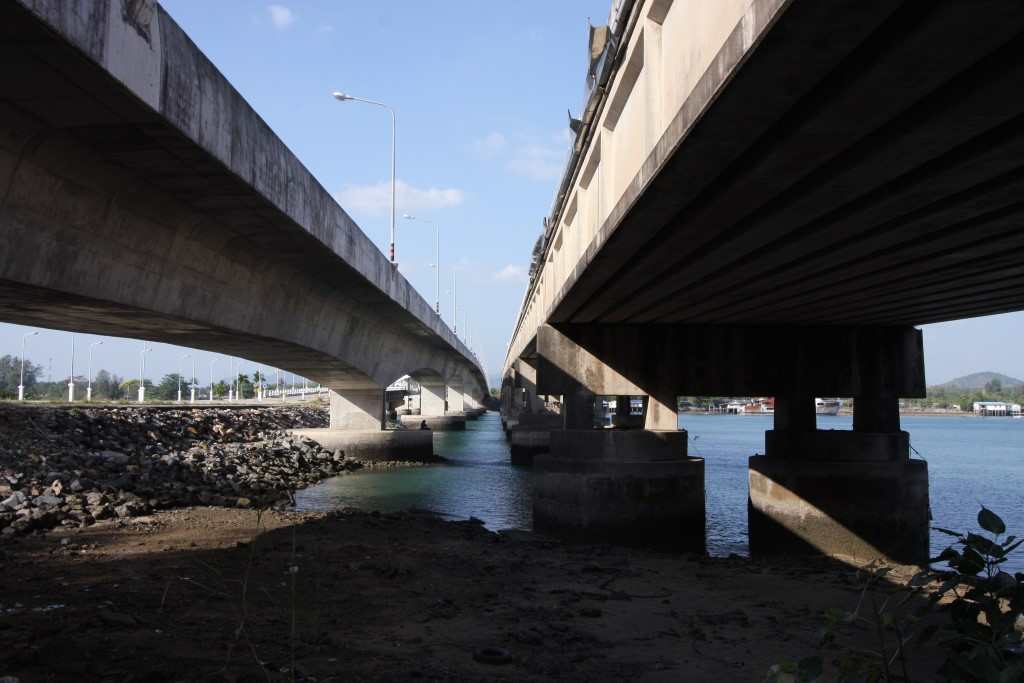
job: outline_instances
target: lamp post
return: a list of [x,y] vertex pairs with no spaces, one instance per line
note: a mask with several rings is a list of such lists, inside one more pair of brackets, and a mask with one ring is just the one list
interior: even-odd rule
[[24,401],[24,375],[25,353],[25,348],[27,337],[35,336],[39,334],[38,330],[29,333],[25,333],[22,338],[21,359],[21,366],[18,390],[18,401]]
[[332,94],[334,98],[342,102],[349,101],[357,101],[381,107],[389,111],[392,125],[391,146],[391,207],[389,241],[389,262],[397,268],[395,249],[395,231],[396,175],[396,116],[393,108],[381,102],[355,97],[335,90]]
[[214,366],[216,362],[216,357],[210,361],[210,369],[209,373],[210,381],[209,385],[210,385],[209,401],[212,402],[214,399],[214,387],[213,372]]
[[434,263],[431,264],[435,272],[435,312],[440,315],[440,306],[439,302],[440,296],[439,271],[440,266],[439,261],[439,227],[434,221],[423,219],[417,219],[416,215],[407,214],[403,214],[403,218],[407,220],[419,220],[430,225],[434,228],[435,235],[434,246]]
[[197,359],[193,356],[193,362],[192,366],[193,372],[191,377],[190,390],[190,403],[194,403],[196,396],[196,390],[197,376],[196,367]]
[[144,383],[145,365],[145,354],[151,350],[144,341],[144,347],[140,353],[140,383],[138,391],[138,403],[144,403],[145,397],[145,387]]
[[457,273],[453,268],[452,275],[452,302],[453,310],[452,314],[453,328],[453,332],[457,339],[457,306],[456,277]]
[[177,403],[182,403],[182,399],[181,380],[183,372],[184,365],[184,361],[190,358],[190,354],[185,354],[182,358],[182,364],[179,371],[177,380]]
[[88,379],[86,400],[91,403],[92,397],[92,387],[91,385],[93,376],[92,369],[93,350],[95,346],[102,345],[103,341],[93,341],[89,346],[88,363]]
[[71,340],[71,356],[70,371],[68,387],[68,399],[69,403],[74,403],[74,371],[75,349],[75,337],[72,333]]

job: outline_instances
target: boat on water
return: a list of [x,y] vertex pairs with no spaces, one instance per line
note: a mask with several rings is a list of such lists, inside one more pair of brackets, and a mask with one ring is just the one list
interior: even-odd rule
[[834,416],[838,415],[843,405],[843,401],[841,399],[833,398],[815,398],[815,403],[816,415],[822,416],[820,415]]

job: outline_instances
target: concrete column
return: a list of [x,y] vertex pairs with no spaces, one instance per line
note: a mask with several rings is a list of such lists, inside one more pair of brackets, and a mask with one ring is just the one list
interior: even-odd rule
[[[677,428],[672,384],[649,383],[644,387],[633,379],[633,369],[657,365],[660,355],[640,345],[613,346],[598,357],[590,348],[553,327],[545,326],[538,333],[538,394],[562,394],[563,429],[549,432],[549,453],[536,455],[532,463],[537,473],[534,489],[534,527],[540,530],[592,540],[655,545],[677,549],[703,551],[705,537],[704,460],[687,456],[687,433]],[[595,396],[617,396],[620,422],[645,428],[607,429],[594,427]],[[644,420],[629,418],[629,397],[647,395]]]
[[677,396],[673,395],[651,396],[647,397],[645,403],[644,428],[648,430],[671,431],[679,431],[678,420],[678,411]]
[[441,416],[445,414],[446,392],[446,386],[439,380],[436,382],[420,383],[420,412],[422,416]]
[[816,411],[814,397],[805,394],[794,396],[781,396],[775,398],[775,410],[773,422],[775,431],[780,431],[804,433],[816,431]]
[[463,393],[460,385],[453,385],[446,386],[447,390],[447,414],[464,414],[465,409]]
[[434,379],[419,380],[420,388],[420,410],[418,415],[399,415],[399,422],[407,429],[419,429],[425,423],[430,430],[441,431],[464,430],[466,419],[464,413],[452,414],[446,414],[446,406],[450,399],[461,408],[461,390],[457,392],[449,392],[445,382],[439,378]]
[[341,392],[330,391],[330,427],[325,429],[312,429],[292,430],[294,434],[312,439],[325,448],[362,460],[372,460],[431,461],[434,455],[432,432],[397,430],[384,430],[384,390],[375,389],[345,390]]
[[330,396],[330,428],[336,430],[382,430],[384,423],[383,392],[377,389],[367,390],[346,390],[342,393],[331,391]]
[[580,384],[575,389],[563,395],[562,406],[563,428],[567,430],[588,430],[594,428],[595,410],[595,394]]
[[[861,565],[879,558],[908,563],[926,563],[929,549],[929,504],[927,463],[909,459],[909,435],[900,429],[897,394],[889,389],[903,387],[911,395],[923,391],[923,352],[918,331],[867,331],[833,332],[836,363],[840,369],[855,368],[849,386],[857,388],[852,429],[816,431],[813,398],[797,391],[794,397],[776,398],[775,429],[766,433],[765,454],[749,458],[749,527],[751,554],[821,554]],[[811,366],[795,369],[794,374],[842,389],[834,377]],[[844,358],[840,353],[845,347],[849,354]],[[826,395],[836,395],[836,391],[822,391]]]
[[874,397],[868,396],[855,397],[853,421],[853,431],[864,433],[893,433],[900,432],[899,401],[895,396]]

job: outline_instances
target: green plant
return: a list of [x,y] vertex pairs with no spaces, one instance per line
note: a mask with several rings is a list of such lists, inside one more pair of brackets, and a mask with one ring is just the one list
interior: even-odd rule
[[[1001,569],[1012,552],[1024,544],[1024,540],[1007,534],[1004,521],[992,511],[982,506],[976,519],[984,534],[962,533],[938,527],[934,529],[957,539],[929,563],[945,563],[950,569],[921,571],[905,586],[892,586],[888,580],[889,568],[873,563],[858,572],[861,588],[858,604],[852,611],[834,608],[826,611],[821,647],[833,651],[834,680],[842,683],[911,681],[907,653],[941,631],[932,616],[934,612],[949,614],[939,642],[948,653],[938,673],[944,680],[962,682],[1018,683],[1024,680],[1024,635],[1020,630],[1024,620],[1024,573],[1009,574]],[[814,683],[821,679],[824,668],[820,655],[773,665],[766,679],[769,683]],[[874,637],[870,649],[843,643],[843,637],[849,628],[867,629]]]
[[1024,614],[1024,573],[1009,574],[1001,568],[1008,558],[1024,541],[1012,535],[1006,537],[1006,527],[1002,518],[983,506],[978,514],[978,525],[988,534],[962,533],[942,528],[936,530],[955,538],[954,543],[942,551],[932,562],[945,562],[952,570],[939,573],[944,580],[931,599],[934,604],[949,595],[952,599],[942,604],[941,609],[948,612],[954,634],[944,642],[951,651],[939,672],[949,680],[964,681],[995,681],[1001,683],[1024,680],[1024,645],[1016,624]]

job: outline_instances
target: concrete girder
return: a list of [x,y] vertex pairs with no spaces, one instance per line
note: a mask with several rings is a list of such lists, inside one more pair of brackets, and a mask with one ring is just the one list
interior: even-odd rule
[[[147,14],[122,13],[118,3],[98,3],[72,15],[58,0],[0,5],[6,53],[14,62],[20,79],[6,84],[0,106],[0,185],[7,189],[0,211],[0,235],[19,248],[0,254],[0,319],[29,325],[147,339],[232,354],[301,374],[339,392],[381,389],[408,367],[433,367],[441,374],[472,376],[471,391],[487,392],[483,372],[467,349],[197,48],[158,4]],[[36,88],[36,84],[75,81],[77,88]]]

